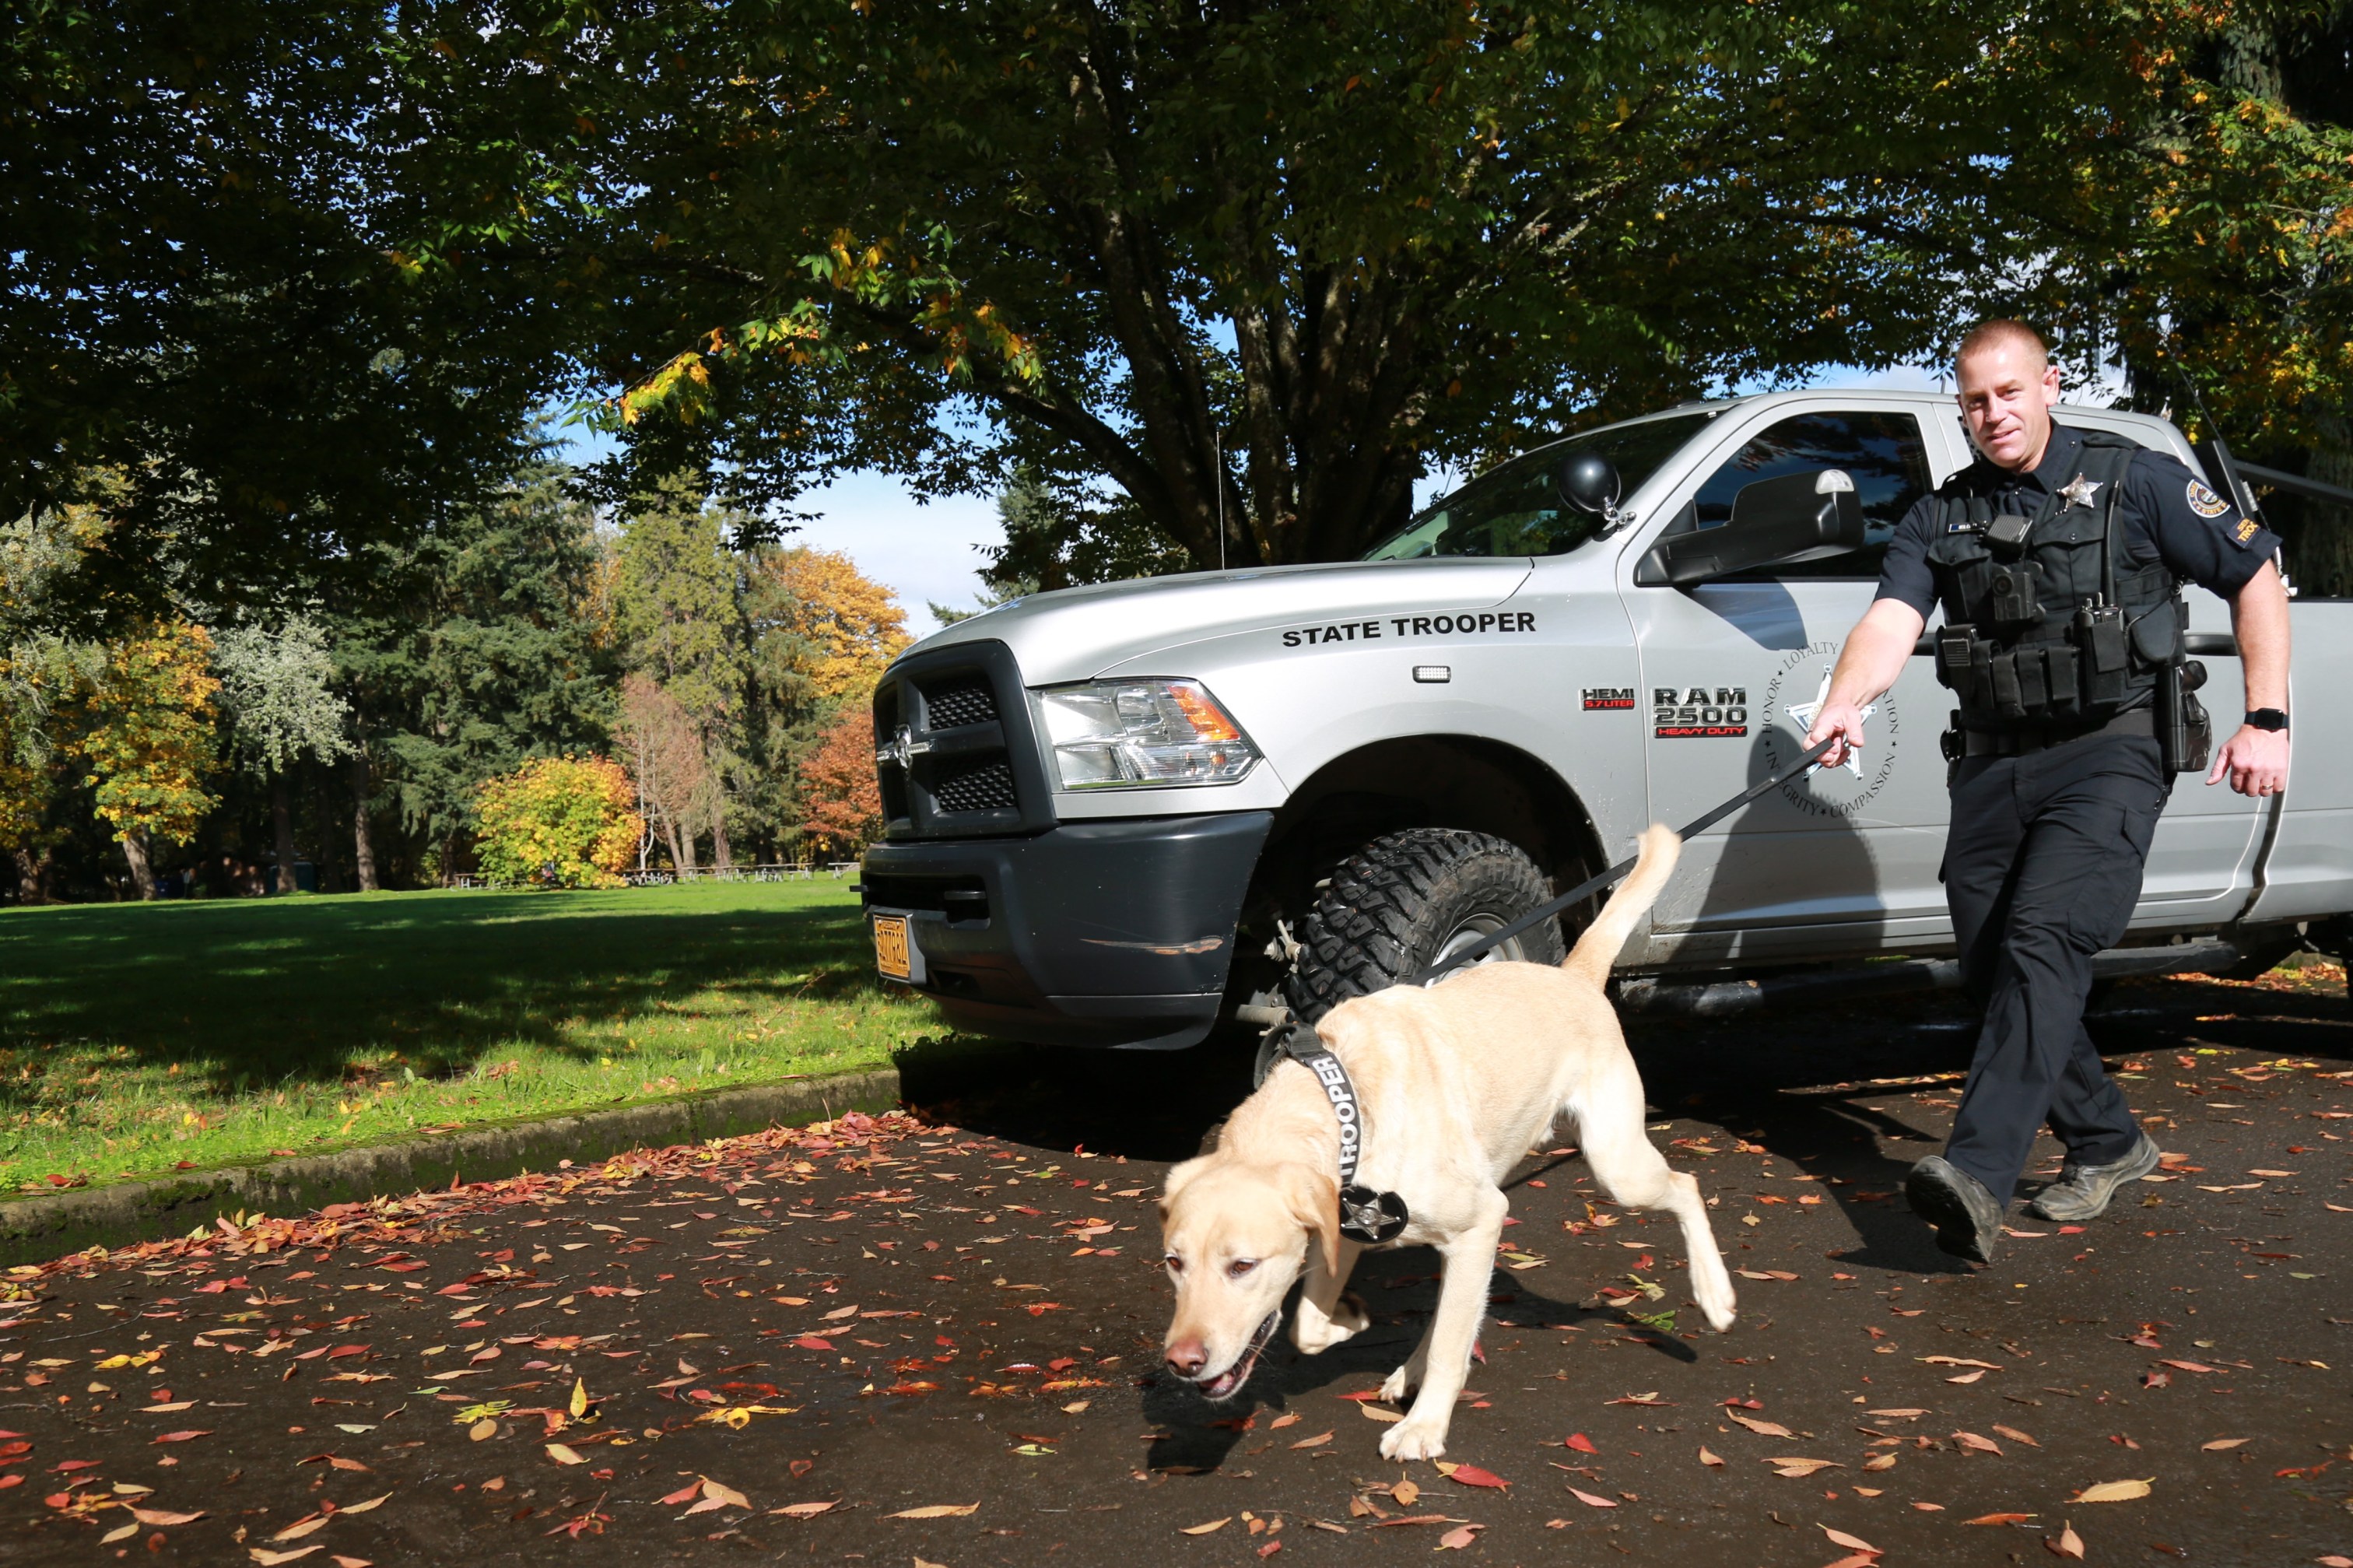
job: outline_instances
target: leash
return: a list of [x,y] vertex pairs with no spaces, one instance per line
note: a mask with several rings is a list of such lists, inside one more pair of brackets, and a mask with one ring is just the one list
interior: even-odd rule
[[[1454,969],[1521,935],[1572,906],[1621,879],[1634,868],[1638,856],[1627,858],[1472,945],[1446,957],[1405,982],[1426,987],[1436,982]],[[1808,769],[1837,741],[1834,736],[1818,744],[1777,773],[1725,801],[1680,829],[1678,836],[1687,841],[1736,810]]]
[[[1281,1023],[1282,1052],[1313,1073],[1334,1109],[1339,1130],[1340,1234],[1364,1245],[1380,1245],[1402,1234],[1410,1214],[1400,1194],[1370,1189],[1354,1181],[1362,1150],[1363,1124],[1360,1102],[1345,1067],[1323,1044],[1315,1031],[1294,1019]],[[1629,857],[1507,926],[1421,971],[1409,983],[1427,987],[1464,963],[1508,941],[1630,874],[1638,857]],[[1731,798],[1679,830],[1686,840],[1814,765],[1836,740],[1834,736],[1815,746],[1778,772]]]

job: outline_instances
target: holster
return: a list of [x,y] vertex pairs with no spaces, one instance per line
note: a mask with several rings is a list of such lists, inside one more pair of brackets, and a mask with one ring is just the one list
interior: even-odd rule
[[2174,774],[2202,772],[2210,766],[2212,745],[2211,718],[2194,694],[2204,683],[2207,672],[2200,662],[2185,661],[2166,665],[2158,671],[2154,717],[2164,768]]

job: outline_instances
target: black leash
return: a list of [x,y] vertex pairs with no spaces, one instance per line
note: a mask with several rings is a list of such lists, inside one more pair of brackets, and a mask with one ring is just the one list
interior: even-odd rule
[[[1556,915],[1624,877],[1633,869],[1639,857],[1629,857],[1476,943],[1445,958],[1406,982],[1427,987],[1454,969],[1529,930]],[[1824,754],[1838,739],[1834,736],[1815,746],[1775,775],[1736,795],[1679,830],[1679,836],[1687,841],[1736,810],[1793,779]]]
[[[1282,1050],[1314,1075],[1333,1107],[1339,1128],[1340,1232],[1362,1245],[1378,1245],[1393,1239],[1405,1229],[1409,1212],[1398,1193],[1371,1190],[1354,1181],[1362,1149],[1363,1121],[1360,1104],[1345,1068],[1323,1044],[1315,1031],[1294,1019],[1277,1026],[1282,1033]],[[1508,926],[1417,975],[1410,983],[1426,986],[1472,959],[1507,941],[1630,873],[1639,856],[1628,858]],[[1774,788],[1791,779],[1823,755],[1836,740],[1832,736],[1809,750],[1782,770],[1725,801],[1681,829],[1681,836],[1687,840]]]

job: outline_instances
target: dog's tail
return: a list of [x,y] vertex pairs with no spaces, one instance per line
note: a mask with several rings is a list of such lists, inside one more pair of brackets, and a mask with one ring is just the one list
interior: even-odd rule
[[1664,824],[1654,824],[1641,836],[1635,867],[1611,895],[1594,921],[1579,938],[1561,967],[1599,988],[1604,983],[1627,938],[1654,901],[1676,866],[1683,840]]

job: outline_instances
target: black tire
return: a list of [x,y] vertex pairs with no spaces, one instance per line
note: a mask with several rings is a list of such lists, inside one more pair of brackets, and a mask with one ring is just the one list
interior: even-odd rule
[[[1552,895],[1545,876],[1519,846],[1495,836],[1455,829],[1419,827],[1377,838],[1343,862],[1322,889],[1296,935],[1302,948],[1283,987],[1292,1016],[1312,1024],[1344,1000],[1377,991],[1422,969],[1448,951],[1519,918]],[[1556,916],[1495,950],[1491,957],[1556,964],[1567,955]]]

